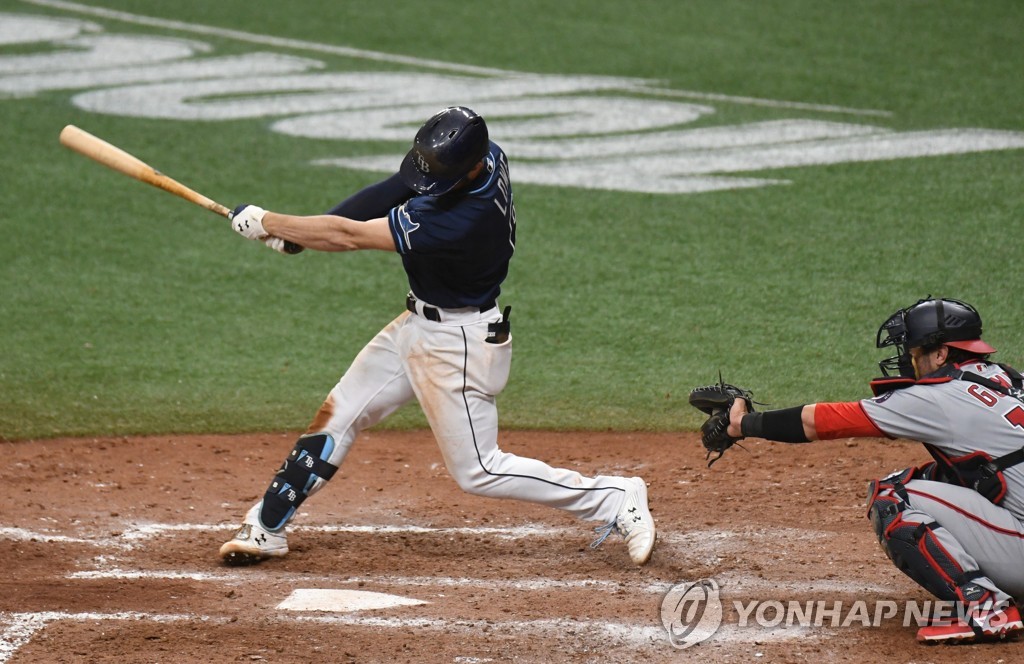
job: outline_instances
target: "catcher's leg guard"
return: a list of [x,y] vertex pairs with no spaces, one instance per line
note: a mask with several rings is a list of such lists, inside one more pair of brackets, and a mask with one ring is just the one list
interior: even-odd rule
[[300,437],[264,495],[260,513],[260,521],[268,530],[275,531],[283,527],[306,498],[317,490],[334,475],[338,468],[327,461],[334,449],[334,439],[328,434],[316,434]]
[[941,600],[952,601],[976,605],[989,599],[991,591],[971,581],[985,575],[979,570],[966,571],[942,544],[936,532],[940,531],[951,537],[938,523],[905,521],[902,515],[911,506],[901,478],[913,476],[914,468],[883,479],[871,482],[869,489],[869,515],[882,548],[898,569]]

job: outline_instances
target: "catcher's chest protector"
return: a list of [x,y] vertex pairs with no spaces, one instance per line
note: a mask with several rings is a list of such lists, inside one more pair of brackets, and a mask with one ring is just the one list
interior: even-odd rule
[[[1007,492],[1007,482],[1003,471],[1024,461],[1024,447],[996,458],[984,450],[958,456],[950,456],[934,445],[924,445],[937,464],[934,479],[973,489],[996,505],[1002,504]],[[942,385],[958,379],[974,384],[968,390],[969,392],[977,386],[1022,401],[1024,382],[1019,372],[1005,364],[999,364],[1010,378],[1009,384],[1002,376],[986,377],[951,366],[943,369],[935,375],[919,380],[898,377],[877,379],[871,383],[872,390],[877,395],[915,385]],[[977,390],[974,395],[985,405],[995,405],[996,396]],[[1024,429],[1024,416],[1020,423]]]

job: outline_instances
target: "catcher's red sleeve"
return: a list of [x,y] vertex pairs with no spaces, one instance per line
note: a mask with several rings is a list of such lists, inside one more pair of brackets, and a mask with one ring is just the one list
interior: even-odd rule
[[816,403],[814,416],[817,439],[832,439],[854,437],[887,437],[884,433],[872,422],[863,409],[860,402],[826,403]]

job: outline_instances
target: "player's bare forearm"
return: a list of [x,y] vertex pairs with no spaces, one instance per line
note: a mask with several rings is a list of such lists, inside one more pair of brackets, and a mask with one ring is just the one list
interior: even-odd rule
[[815,420],[815,416],[816,404],[809,404],[804,406],[801,412],[801,417],[805,434],[809,441],[813,441],[818,439]]
[[343,217],[330,215],[300,216],[277,213],[268,211],[263,219],[263,226],[269,234],[295,243],[310,249],[333,252],[372,249],[394,251],[395,247],[386,218],[382,218],[361,222]]

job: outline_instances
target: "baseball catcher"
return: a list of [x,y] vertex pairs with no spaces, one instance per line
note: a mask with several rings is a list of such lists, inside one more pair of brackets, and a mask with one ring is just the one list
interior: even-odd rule
[[704,444],[711,451],[727,448],[746,436],[787,443],[854,437],[903,439],[923,443],[932,460],[870,482],[868,492],[868,514],[882,549],[901,571],[936,597],[956,607],[953,615],[937,615],[918,627],[917,641],[928,643],[1000,639],[1024,631],[1017,603],[1024,600],[1024,378],[1013,367],[989,360],[995,349],[982,339],[982,320],[976,309],[963,301],[928,297],[893,313],[880,327],[875,341],[878,348],[895,347],[897,354],[878,363],[884,376],[871,382],[874,397],[846,403],[813,403],[786,409],[753,412],[748,399],[719,384],[720,396],[708,387],[695,390],[690,402],[711,415],[701,431]]

